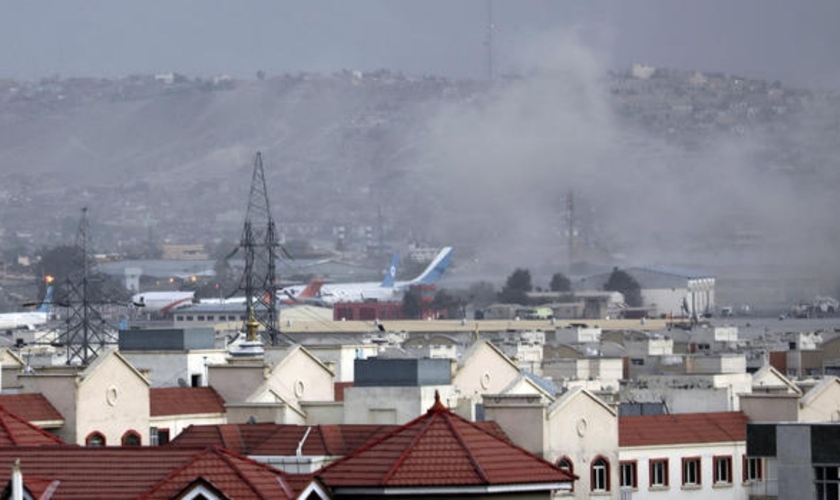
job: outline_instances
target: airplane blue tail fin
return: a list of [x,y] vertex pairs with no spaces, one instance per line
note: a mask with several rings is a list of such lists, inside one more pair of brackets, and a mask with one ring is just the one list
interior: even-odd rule
[[47,288],[44,300],[38,310],[38,312],[48,313],[50,312],[53,300],[53,286],[51,285],[47,287]]
[[382,287],[386,287],[390,288],[394,286],[396,277],[396,272],[399,259],[399,254],[395,253],[392,258],[391,262],[387,270],[384,278],[380,285]]
[[424,285],[433,284],[439,280],[445,273],[451,259],[452,247],[444,247],[424,271],[418,277],[411,281],[411,284],[415,285],[420,284]]

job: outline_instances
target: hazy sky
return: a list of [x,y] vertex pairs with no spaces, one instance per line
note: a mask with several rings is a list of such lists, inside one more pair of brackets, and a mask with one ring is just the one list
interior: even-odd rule
[[[212,0],[148,0],[138,1],[94,0],[0,0],[0,77],[36,78],[54,74],[65,76],[117,76],[135,73],[178,71],[192,76],[225,73],[246,77],[261,68],[270,74],[308,70],[367,69],[390,68],[413,74],[428,73],[457,77],[482,77],[485,73],[486,0],[328,0],[262,0],[234,1]],[[568,33],[593,49],[608,68],[623,69],[634,61],[679,68],[719,71],[783,80],[787,83],[840,89],[840,2],[833,0],[810,0],[803,2],[783,0],[602,0],[493,0],[495,63],[501,72],[509,68],[510,57],[525,40],[537,35]]]

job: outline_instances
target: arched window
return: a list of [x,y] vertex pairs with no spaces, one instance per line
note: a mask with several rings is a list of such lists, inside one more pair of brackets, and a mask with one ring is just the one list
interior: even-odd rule
[[572,461],[568,457],[564,456],[557,461],[556,465],[560,468],[572,474],[574,473],[574,467]]
[[87,436],[85,440],[85,445],[89,447],[101,447],[106,446],[106,441],[105,436],[97,431],[93,431]]
[[594,492],[604,492],[610,490],[610,474],[609,463],[603,456],[598,456],[592,461],[591,470],[591,476],[590,489]]
[[[557,460],[556,465],[563,470],[571,474],[574,474],[574,466],[572,461],[568,456],[564,456]],[[574,491],[574,483],[572,483],[572,491]]]
[[122,437],[121,442],[122,446],[141,446],[141,436],[135,431],[129,429]]

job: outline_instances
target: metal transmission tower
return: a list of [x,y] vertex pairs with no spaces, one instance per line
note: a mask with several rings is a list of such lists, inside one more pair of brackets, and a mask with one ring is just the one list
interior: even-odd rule
[[239,288],[244,290],[249,317],[253,317],[262,327],[263,341],[274,345],[279,341],[278,311],[276,269],[278,242],[274,220],[271,214],[263,168],[261,153],[257,152],[254,167],[248,205],[240,247],[244,251],[245,271]]
[[74,271],[68,276],[63,284],[63,305],[67,307],[66,330],[60,335],[60,342],[67,348],[67,364],[76,364],[87,365],[97,357],[100,350],[107,344],[115,343],[114,329],[108,325],[94,305],[102,304],[101,298],[102,290],[101,278],[94,273],[93,264],[93,249],[86,206],[83,210],[75,242],[74,261]]

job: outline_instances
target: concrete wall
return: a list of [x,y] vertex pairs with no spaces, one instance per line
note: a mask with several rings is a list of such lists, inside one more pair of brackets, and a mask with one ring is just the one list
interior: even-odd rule
[[240,424],[252,421],[259,423],[268,423],[285,424],[306,425],[305,418],[295,411],[282,403],[238,403],[227,405],[227,421],[231,424]]
[[377,345],[363,344],[357,345],[337,345],[307,346],[308,350],[321,360],[334,363],[335,382],[350,382],[354,380],[354,360],[357,359],[357,353],[363,359],[376,356],[378,353],[378,349]]
[[345,391],[343,422],[347,424],[404,424],[418,417],[429,409],[434,403],[436,389],[440,394],[442,402],[448,407],[453,407],[457,404],[453,386],[425,386],[421,387],[348,387]]
[[64,418],[65,422],[63,427],[57,430],[55,434],[67,443],[77,444],[76,429],[77,416],[76,411],[77,404],[76,395],[76,388],[77,378],[75,374],[56,375],[44,374],[21,374],[19,380],[22,386],[21,393],[41,393],[56,409]]
[[496,396],[490,395],[483,397],[485,420],[496,422],[517,445],[539,456],[543,457],[548,446],[546,407],[539,397],[531,396]]
[[799,396],[795,394],[744,394],[739,396],[740,402],[740,410],[746,414],[750,421],[757,422],[770,422],[785,421],[792,422],[799,421]]
[[816,498],[816,491],[814,483],[814,470],[813,472],[810,426],[792,426],[778,425],[776,429],[776,458],[779,499],[797,499]]
[[686,288],[668,288],[664,289],[642,289],[641,292],[643,303],[645,307],[654,307],[652,314],[655,316],[662,314],[680,315],[683,311],[682,307],[684,298],[688,297],[688,292]]
[[306,414],[306,425],[337,425],[343,423],[344,407],[344,402],[301,402],[301,407]]
[[252,364],[208,365],[208,384],[218,392],[227,403],[237,403],[242,402],[265,381],[267,376],[266,369],[261,362]]
[[201,351],[133,351],[121,352],[122,355],[141,371],[146,373],[152,387],[179,387],[179,378],[189,386],[193,375],[199,376],[201,380],[201,385],[206,386],[208,381],[206,366],[224,364],[226,360],[226,352],[219,350],[203,350]]

